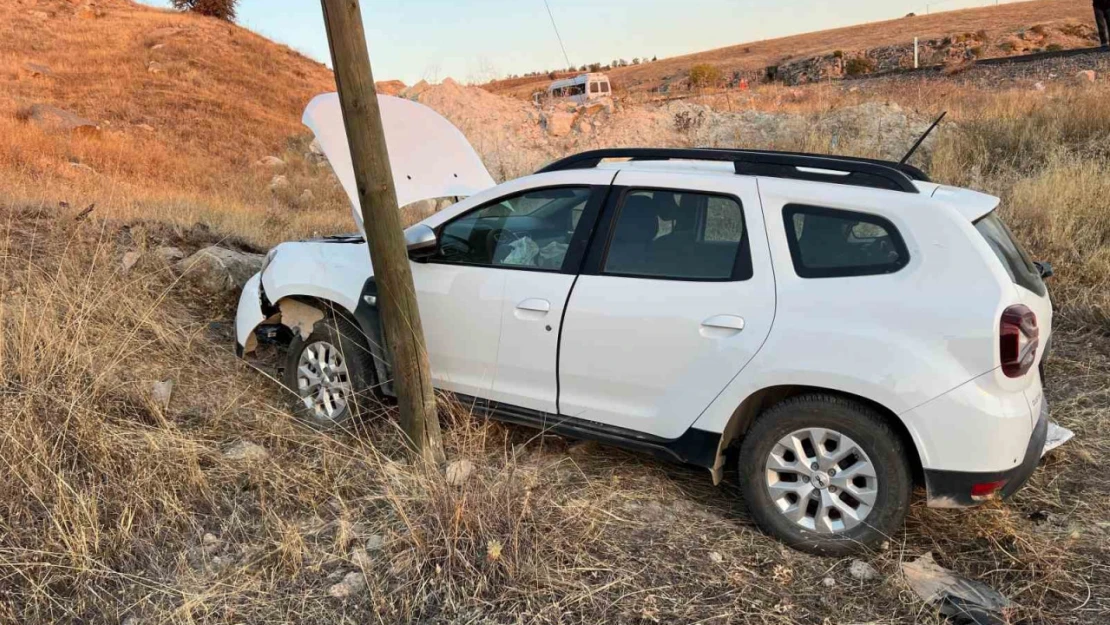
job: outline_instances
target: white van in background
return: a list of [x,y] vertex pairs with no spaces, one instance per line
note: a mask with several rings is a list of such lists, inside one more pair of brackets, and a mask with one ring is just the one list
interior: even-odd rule
[[605,74],[597,73],[586,73],[573,78],[553,81],[549,86],[546,95],[550,99],[563,98],[568,99],[576,103],[581,104],[591,100],[610,97],[611,91],[609,79]]

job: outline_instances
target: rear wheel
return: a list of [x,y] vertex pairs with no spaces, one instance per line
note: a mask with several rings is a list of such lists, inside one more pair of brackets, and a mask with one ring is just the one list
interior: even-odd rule
[[373,388],[373,360],[360,331],[344,318],[330,318],[318,322],[307,340],[296,334],[288,349],[283,377],[284,384],[297,395],[296,413],[314,426],[327,429],[344,425],[357,414],[360,401],[371,396],[369,390]]
[[903,443],[882,416],[864,404],[829,395],[804,395],[786,400],[761,414],[742,442],[739,464],[742,491],[756,521],[766,532],[803,551],[827,555],[845,555],[878,545],[901,527],[908,508],[912,486],[911,471]]

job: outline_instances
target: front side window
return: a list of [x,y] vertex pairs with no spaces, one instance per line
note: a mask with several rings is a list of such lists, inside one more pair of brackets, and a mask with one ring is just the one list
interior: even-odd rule
[[890,221],[877,215],[808,206],[788,205],[784,210],[785,227],[796,273],[802,278],[828,278],[885,274],[896,272],[908,263],[909,254],[901,235]]
[[509,268],[560,271],[590,194],[589,187],[566,187],[536,190],[505,198],[461,216],[443,226],[439,232],[440,247],[432,260],[437,262]]
[[596,82],[592,82],[594,83],[590,83],[590,92],[593,93],[600,93],[600,84]]
[[719,281],[744,280],[751,277],[751,260],[742,208],[738,200],[732,197],[679,191],[646,190],[632,190],[625,194],[618,211],[603,270],[605,274],[662,279]]

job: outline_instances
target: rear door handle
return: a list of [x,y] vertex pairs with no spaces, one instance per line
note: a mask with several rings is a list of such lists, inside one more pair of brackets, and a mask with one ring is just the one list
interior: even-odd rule
[[718,315],[705,320],[701,325],[699,331],[703,337],[717,339],[730,337],[739,334],[745,328],[745,322],[743,318],[732,315]]
[[515,311],[515,315],[518,319],[527,320],[538,320],[544,317],[550,312],[551,306],[550,302],[546,300],[537,298],[533,298],[524,300],[518,304]]

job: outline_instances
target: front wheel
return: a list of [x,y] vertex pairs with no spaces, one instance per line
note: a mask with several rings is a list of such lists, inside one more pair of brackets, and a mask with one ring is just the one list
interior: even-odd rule
[[296,410],[299,415],[314,426],[324,429],[339,427],[351,420],[357,413],[358,399],[367,397],[373,386],[373,360],[359,330],[343,318],[330,318],[318,322],[306,340],[297,334],[288,349],[282,383],[297,395]]
[[742,490],[751,512],[762,529],[796,549],[823,555],[847,555],[882,543],[901,527],[908,509],[912,487],[911,468],[901,439],[882,416],[864,404],[831,395],[807,395],[787,399],[761,414],[742,442],[739,464]]

